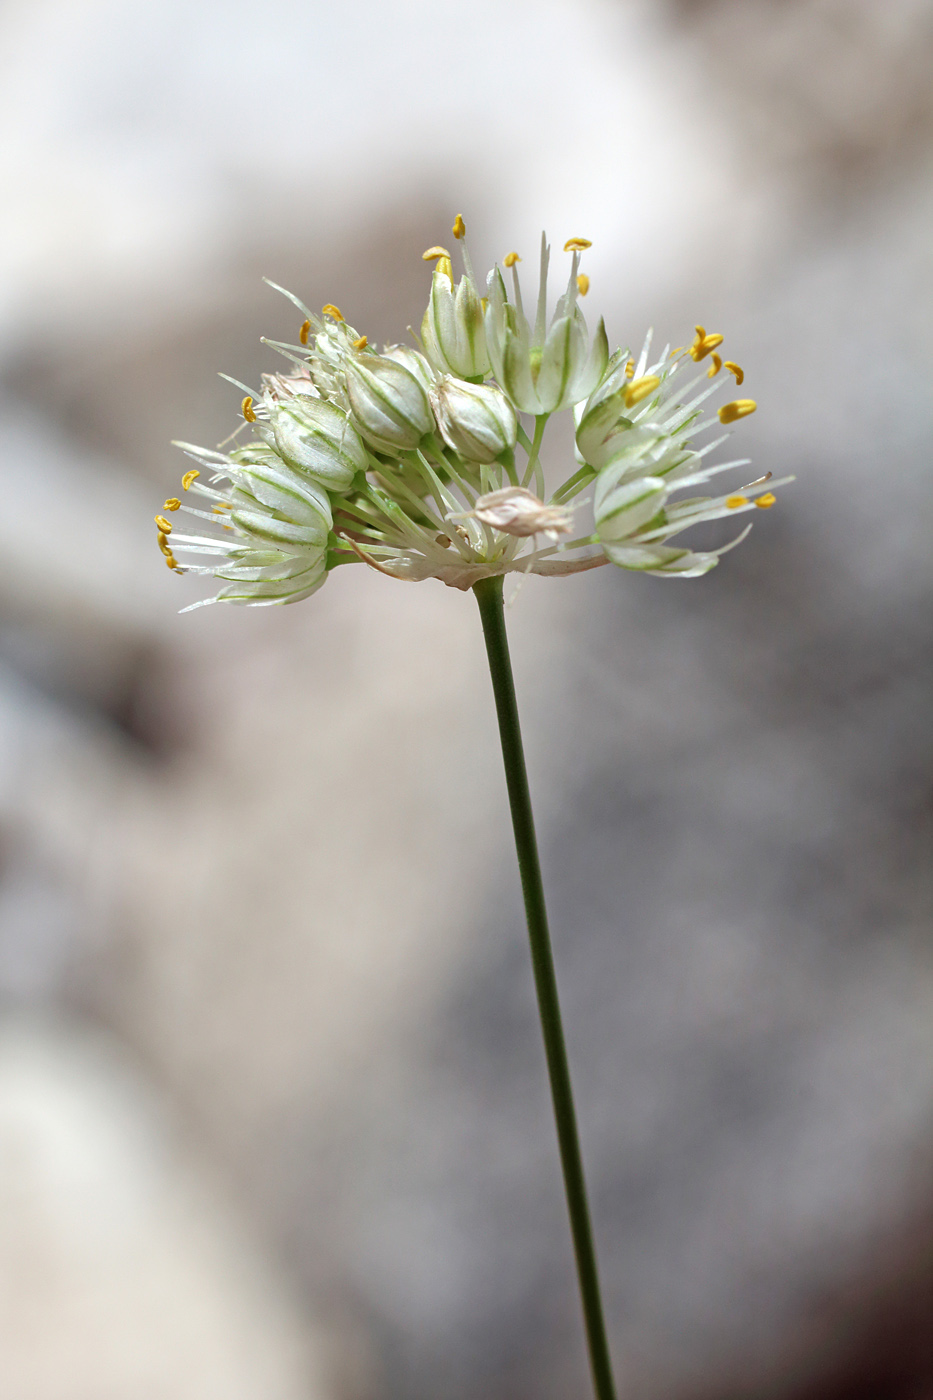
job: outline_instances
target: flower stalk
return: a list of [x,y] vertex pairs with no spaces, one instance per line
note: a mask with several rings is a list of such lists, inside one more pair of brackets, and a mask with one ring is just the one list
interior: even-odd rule
[[594,1389],[597,1400],[616,1400],[598,1276],[598,1270],[561,1015],[520,725],[504,615],[502,577],[486,577],[472,587],[479,606],[494,695],[531,952],[531,956],[579,1284]]

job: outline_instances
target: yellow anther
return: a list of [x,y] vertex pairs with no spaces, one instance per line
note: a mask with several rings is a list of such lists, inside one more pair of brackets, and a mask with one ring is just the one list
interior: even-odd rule
[[304,345],[308,344],[309,334],[311,327],[311,323],[309,319],[306,319],[302,324],[299,331],[299,337],[300,343]]
[[178,568],[177,562],[172,554],[168,554],[165,561],[168,568],[174,571],[180,571]]
[[518,253],[514,251],[507,253],[503,259],[504,265],[508,268],[510,268],[522,260],[521,259]]
[[459,240],[465,236],[466,231],[466,227],[461,214],[458,213],[451,230],[455,238]]
[[365,334],[353,342],[353,348],[360,352],[368,346],[368,337]]
[[481,298],[481,306],[484,313],[487,309],[488,305],[488,298]]
[[257,417],[252,408],[253,398],[248,395],[244,397],[241,406],[241,411],[245,420],[252,423],[257,421]]
[[627,362],[625,368],[625,376],[630,379],[633,377],[635,369],[635,360],[630,358]]
[[576,280],[577,282],[577,286],[580,296],[586,296],[588,292],[590,284],[590,280],[588,276],[584,274],[579,274]]
[[742,495],[733,495],[726,499],[725,503],[726,509],[733,510],[748,504],[748,498]]
[[583,238],[569,238],[564,246],[564,251],[584,251],[592,246],[591,241]]
[[443,256],[438,259],[436,264],[435,271],[447,277],[453,283],[453,274],[451,261],[449,256]]
[[345,318],[339,308],[331,303],[327,303],[322,308],[322,315],[330,316],[334,321],[343,322]]
[[443,257],[450,258],[449,250],[439,245],[434,245],[422,254],[422,260],[429,262]]
[[769,492],[755,499],[755,506],[761,508],[769,508],[776,503],[776,498],[773,493]]
[[707,334],[703,325],[695,326],[696,336],[694,343],[689,347],[689,352],[694,361],[699,361],[718,347],[723,342],[724,336],[717,333]]
[[753,413],[757,407],[756,401],[749,399],[739,399],[726,404],[718,409],[718,416],[721,423],[728,424]]
[[181,505],[180,499],[176,497],[169,497],[164,503],[164,509],[173,512],[178,510]]
[[164,555],[171,555],[172,551],[168,541],[168,537],[164,532],[159,532],[157,536],[157,543],[159,548]]
[[187,492],[190,488],[192,484],[200,475],[200,470],[194,469],[189,471],[183,476],[182,481],[183,489]]
[[632,381],[626,390],[624,396],[625,406],[630,408],[651,394],[661,382],[659,377],[650,375]]
[[160,531],[167,535],[172,532],[172,524],[161,514],[154,517],[156,523]]
[[724,363],[726,369],[734,374],[737,386],[741,385],[744,380],[744,372],[738,364],[732,361],[726,360]]
[[723,362],[719,354],[713,353],[711,366],[707,373],[707,377],[711,378],[720,372],[723,366]]

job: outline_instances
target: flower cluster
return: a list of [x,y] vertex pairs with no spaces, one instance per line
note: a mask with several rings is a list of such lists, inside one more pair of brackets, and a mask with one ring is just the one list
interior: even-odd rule
[[[611,562],[625,569],[691,578],[709,571],[751,528],[718,549],[698,551],[672,541],[691,525],[773,505],[767,477],[719,496],[680,495],[745,462],[707,463],[726,435],[696,446],[709,426],[731,424],[756,410],[753,399],[733,398],[707,418],[701,406],[724,384],[742,385],[743,370],[717,353],[724,337],[697,326],[693,344],[651,358],[651,335],[637,359],[624,348],[611,353],[602,320],[591,337],[580,306],[590,281],[578,268],[589,241],[573,237],[563,247],[571,255],[567,285],[548,317],[548,244],[542,236],[538,291],[532,320],[523,305],[517,253],[509,253],[487,276],[485,297],[477,288],[459,214],[452,230],[465,267],[456,285],[449,250],[433,246],[422,256],[436,265],[417,348],[395,344],[378,351],[329,303],[318,316],[285,291],[304,318],[295,344],[274,344],[289,362],[288,373],[264,375],[259,392],[244,385],[239,433],[250,428],[253,438],[227,452],[179,444],[198,465],[183,477],[184,499],[170,496],[156,520],[159,545],[170,569],[216,577],[221,589],[202,603],[281,604],[307,597],[341,564],[361,562],[396,579],[434,578],[464,590],[486,577],[515,571],[565,575]],[[576,427],[576,470],[548,497],[540,454],[549,416],[572,409]],[[180,534],[168,517],[179,509],[212,524],[213,533]],[[576,512],[592,502],[592,525],[577,527]]]

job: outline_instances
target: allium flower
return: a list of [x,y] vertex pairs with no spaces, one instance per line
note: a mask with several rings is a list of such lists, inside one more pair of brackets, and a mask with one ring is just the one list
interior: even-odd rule
[[[275,345],[291,363],[286,374],[265,375],[259,395],[244,385],[239,433],[251,426],[255,438],[230,452],[186,448],[200,466],[184,478],[185,490],[209,505],[198,510],[171,496],[157,519],[159,545],[170,569],[216,576],[224,585],[211,602],[288,603],[315,591],[337,565],[361,562],[396,579],[437,579],[461,589],[506,573],[569,574],[611,563],[634,571],[691,577],[705,572],[748,531],[716,548],[697,551],[673,541],[692,525],[766,508],[776,500],[766,478],[717,497],[682,494],[746,462],[709,463],[727,433],[697,445],[711,425],[733,425],[756,409],[754,399],[736,397],[720,405],[716,418],[703,418],[703,404],[726,384],[742,385],[743,369],[718,354],[724,336],[698,325],[693,343],[650,362],[650,334],[637,361],[621,348],[610,356],[603,322],[591,341],[578,302],[590,287],[578,264],[586,239],[568,239],[571,275],[549,319],[547,299],[548,244],[542,236],[540,280],[534,324],[524,317],[515,253],[502,260],[513,276],[511,300],[498,265],[487,275],[488,303],[482,309],[459,215],[452,230],[463,254],[465,272],[455,292],[449,253],[436,245],[424,257],[437,259],[422,328],[422,348],[391,344],[378,353],[332,303],[316,314],[286,292],[303,317],[295,344]],[[548,497],[540,451],[550,413],[570,408],[575,412],[577,469]],[[180,508],[213,523],[218,534],[178,535],[168,516]],[[568,539],[589,500],[594,518]]]
[[502,274],[497,265],[487,278],[488,302],[485,318],[486,340],[495,376],[518,410],[536,415],[547,414],[574,405],[593,391],[606,371],[609,351],[604,323],[601,319],[592,346],[577,298],[588,288],[588,280],[582,284],[578,273],[580,252],[591,245],[585,239],[570,239],[563,247],[573,255],[567,288],[558,302],[550,324],[547,320],[547,283],[550,249],[542,233],[538,298],[534,325],[530,325],[524,313],[517,263],[521,260],[512,252],[504,260],[512,273],[514,301],[510,301]]
[[432,401],[441,434],[449,447],[470,462],[491,464],[505,453],[511,453],[516,444],[518,423],[515,412],[503,391],[493,384],[473,384],[446,375],[432,391]]

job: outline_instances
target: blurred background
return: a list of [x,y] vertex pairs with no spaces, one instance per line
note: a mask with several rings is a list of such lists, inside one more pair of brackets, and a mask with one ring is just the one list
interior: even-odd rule
[[689,341],[695,321],[724,332],[760,411],[738,430],[756,470],[799,476],[740,549],[703,581],[642,578],[606,568],[565,581],[529,579],[509,616],[621,1400],[924,1400],[933,1395],[933,958],[931,954],[931,216],[933,212],[933,4],[928,0],[477,0],[473,4],[185,0],[4,0],[0,19],[0,1009],[0,1395],[21,1400],[580,1400],[589,1384],[489,688],[473,599],[432,582],[409,587],[354,568],[294,609],[176,611],[197,594],[163,567],[151,519],[186,467],[170,438],[215,444],[235,426],[238,395],[215,371],[251,382],[277,362],[258,336],[294,338],[296,315],[263,274],[317,305],[332,300],[373,340],[398,340],[421,316],[429,279],[420,255],[463,211],[477,264],[576,234],[591,238],[589,314],[605,312],[612,342]]

